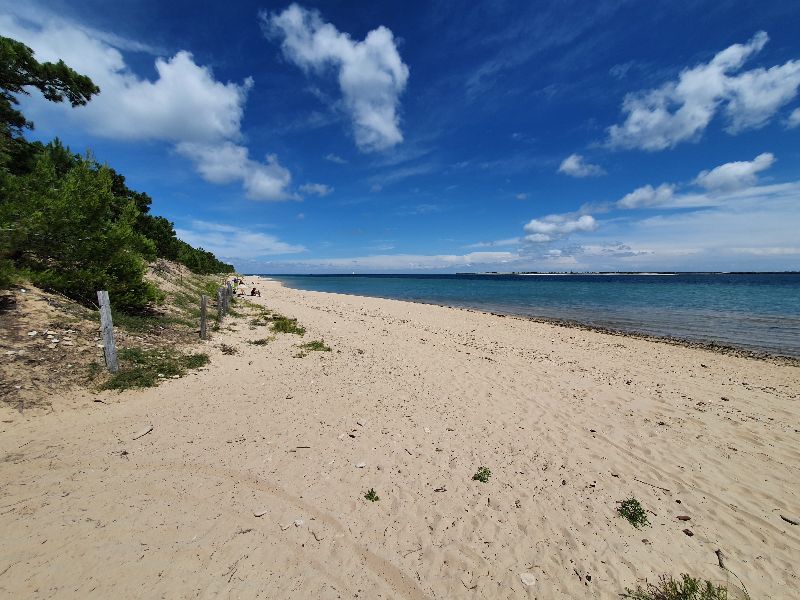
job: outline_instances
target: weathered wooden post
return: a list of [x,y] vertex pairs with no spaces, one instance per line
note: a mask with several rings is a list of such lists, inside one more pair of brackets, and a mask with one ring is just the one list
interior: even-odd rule
[[100,310],[101,332],[103,340],[104,357],[107,369],[112,373],[118,372],[118,362],[114,335],[110,301],[108,291],[98,291],[97,294]]
[[224,316],[225,307],[224,304],[224,296],[222,288],[219,288],[217,292],[218,321],[220,326]]
[[207,296],[203,294],[200,301],[200,338],[204,341],[207,337]]

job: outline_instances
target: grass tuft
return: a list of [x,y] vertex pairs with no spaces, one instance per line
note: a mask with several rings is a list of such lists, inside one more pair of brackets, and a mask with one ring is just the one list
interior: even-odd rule
[[718,586],[707,580],[701,580],[682,573],[680,581],[670,577],[662,576],[657,584],[647,584],[646,589],[638,585],[636,590],[626,589],[627,597],[636,600],[728,600],[728,590],[723,586]]
[[233,355],[238,354],[238,349],[234,347],[227,344],[222,343],[219,347],[223,354],[228,355]]
[[331,348],[325,344],[323,340],[316,340],[301,345],[300,347],[304,350],[310,351],[314,351],[331,352]]
[[279,333],[288,333],[303,336],[306,331],[304,327],[298,325],[296,319],[291,319],[281,315],[275,315],[271,317],[272,321],[272,330]]
[[637,529],[650,524],[645,511],[638,500],[632,497],[621,502],[620,506],[617,508],[617,512]]
[[481,466],[475,474],[473,475],[472,480],[478,481],[482,483],[487,483],[491,476],[491,472],[488,468]]
[[265,346],[269,344],[272,340],[272,338],[259,338],[261,339],[249,340],[248,339],[248,343],[252,345],[261,346]]
[[378,496],[373,488],[370,488],[370,490],[366,492],[364,496],[368,501],[375,502],[379,500],[379,496]]
[[209,361],[208,355],[200,353],[186,355],[172,349],[155,349],[127,348],[120,351],[119,356],[121,367],[117,373],[112,375],[103,386],[104,389],[115,389],[120,391],[131,388],[154,387],[163,379],[175,376],[183,376],[188,369],[194,369],[206,365]]

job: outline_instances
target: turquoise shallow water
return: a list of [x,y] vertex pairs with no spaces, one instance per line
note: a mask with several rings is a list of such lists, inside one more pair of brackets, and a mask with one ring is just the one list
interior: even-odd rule
[[407,300],[522,315],[567,320],[624,331],[710,342],[800,358],[800,274],[678,274],[674,275],[584,275],[554,276],[481,275],[269,275],[290,288]]

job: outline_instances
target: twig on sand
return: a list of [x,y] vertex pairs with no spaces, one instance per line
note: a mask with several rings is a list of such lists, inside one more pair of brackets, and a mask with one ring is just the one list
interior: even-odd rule
[[142,431],[132,438],[132,440],[136,440],[148,434],[153,431],[154,427],[151,425],[144,430]]
[[413,456],[413,454],[407,449],[404,450],[410,455]]
[[800,525],[800,522],[797,521],[785,516],[786,515],[781,514],[780,517],[783,520],[795,526]]
[[658,489],[662,490],[666,492],[670,492],[670,490],[666,488],[655,485],[639,479],[635,477],[633,479],[638,482],[652,487]]

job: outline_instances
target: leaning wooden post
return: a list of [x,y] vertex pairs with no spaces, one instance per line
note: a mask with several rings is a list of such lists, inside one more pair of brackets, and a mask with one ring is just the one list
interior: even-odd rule
[[200,306],[200,338],[204,341],[207,337],[207,295],[201,295]]
[[217,292],[217,297],[218,319],[218,323],[221,324],[224,316],[224,300],[222,288],[219,288]]
[[97,294],[100,310],[101,332],[103,339],[103,343],[104,355],[107,369],[112,373],[118,372],[118,364],[113,327],[110,301],[108,291],[98,291]]

